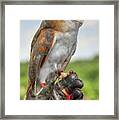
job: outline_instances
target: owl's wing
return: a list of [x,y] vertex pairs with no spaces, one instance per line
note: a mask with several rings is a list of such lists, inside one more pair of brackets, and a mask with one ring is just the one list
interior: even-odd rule
[[48,28],[46,29],[42,29],[38,30],[33,39],[31,46],[30,60],[29,63],[29,83],[27,92],[30,91],[28,90],[33,88],[31,87],[33,87],[36,80],[38,80],[38,75],[40,70],[46,59],[48,53],[51,48],[52,44],[53,44],[54,36],[54,31],[52,29]]
[[43,28],[44,30],[44,28],[43,21],[35,34],[31,43],[31,52],[33,47],[37,41],[37,39],[40,34],[42,30]]

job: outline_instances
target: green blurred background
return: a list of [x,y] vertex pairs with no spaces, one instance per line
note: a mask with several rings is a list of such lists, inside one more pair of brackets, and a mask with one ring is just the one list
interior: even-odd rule
[[[96,55],[93,59],[89,60],[85,60],[77,61],[69,63],[69,64],[66,69],[66,71],[70,70],[74,70],[78,75],[81,80],[83,80],[84,84],[84,86],[82,90],[84,93],[84,99],[90,100],[94,100],[99,99],[99,57],[97,56]],[[20,65],[20,99],[23,99],[26,91],[28,79],[28,63],[24,62],[21,62]]]
[[[84,20],[84,22],[80,29],[79,30],[77,38],[77,47],[74,55],[73,55],[71,60],[66,69],[66,71],[71,70],[73,70],[78,74],[79,78],[83,80],[84,82],[84,86],[82,90],[84,93],[84,99],[90,100],[94,100],[99,99],[99,21],[97,20]],[[30,53],[30,48],[33,37],[39,27],[41,23],[41,20],[21,20],[20,25],[20,99],[23,99],[27,88],[28,80],[28,64]]]

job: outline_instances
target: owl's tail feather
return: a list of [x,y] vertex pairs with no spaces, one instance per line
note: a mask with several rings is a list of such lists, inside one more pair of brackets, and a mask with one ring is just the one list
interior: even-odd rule
[[26,93],[24,99],[25,100],[29,99],[30,90],[32,90],[35,83],[35,81],[29,81],[29,85],[28,85]]

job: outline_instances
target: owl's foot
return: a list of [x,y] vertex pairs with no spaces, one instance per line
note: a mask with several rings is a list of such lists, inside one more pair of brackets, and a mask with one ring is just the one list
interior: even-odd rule
[[46,87],[46,83],[40,83],[41,88],[42,88]]
[[40,89],[36,94],[37,97],[43,90],[44,89],[46,88],[46,83],[40,83]]

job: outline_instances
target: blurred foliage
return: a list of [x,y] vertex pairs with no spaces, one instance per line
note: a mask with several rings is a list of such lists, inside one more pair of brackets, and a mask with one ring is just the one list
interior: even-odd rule
[[[83,80],[84,84],[84,86],[82,90],[84,94],[84,99],[89,100],[94,100],[99,99],[99,57],[97,56],[95,57],[91,60],[82,60],[69,63],[67,67],[66,71],[73,70],[77,73],[80,79]],[[28,81],[28,63],[22,62],[20,64],[20,99],[23,99],[26,92]]]

